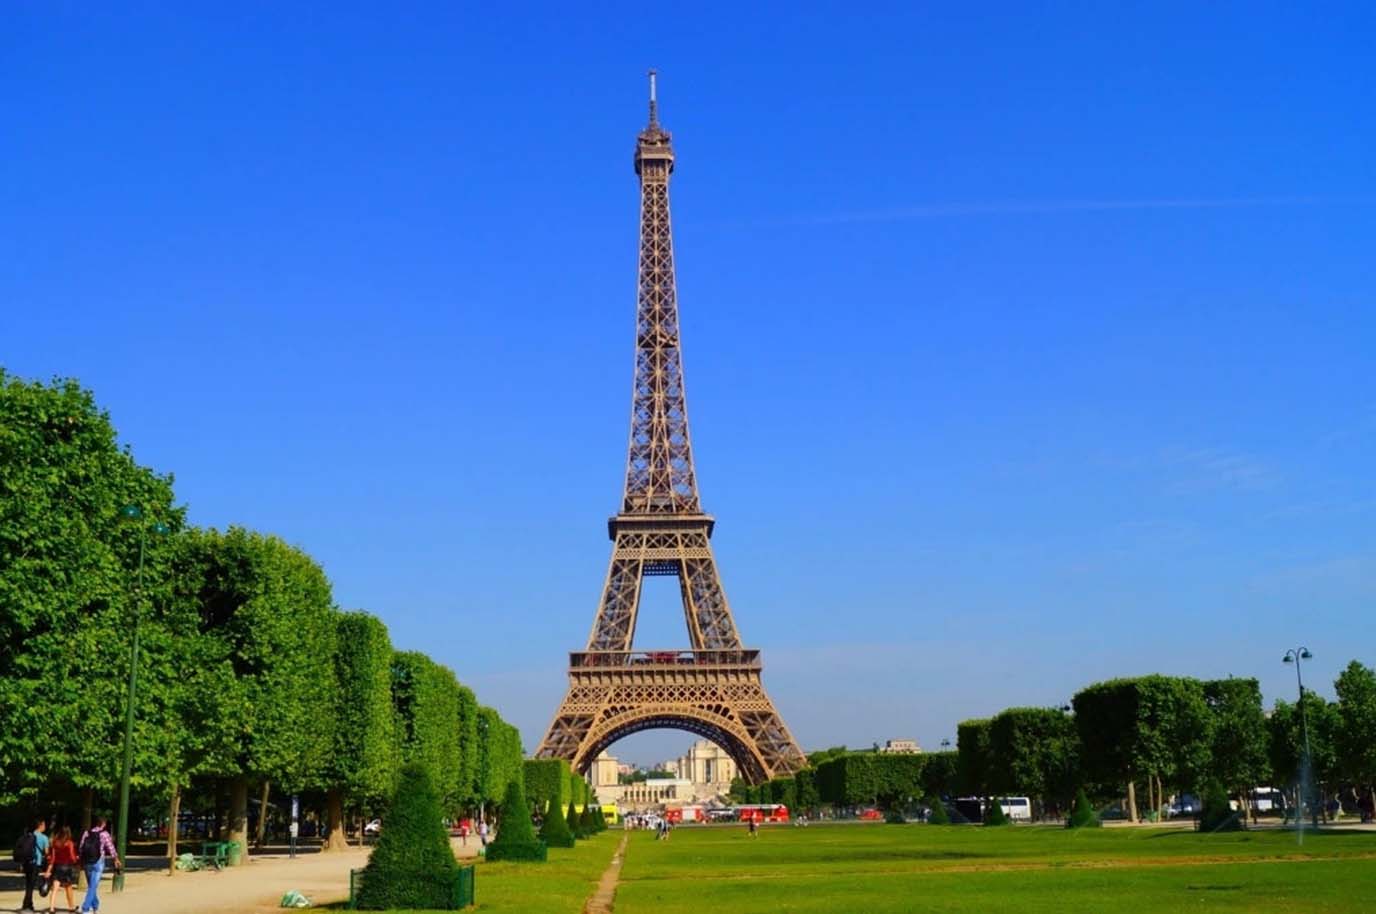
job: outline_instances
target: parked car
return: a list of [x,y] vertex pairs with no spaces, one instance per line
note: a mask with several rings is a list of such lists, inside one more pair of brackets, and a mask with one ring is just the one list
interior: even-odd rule
[[1201,805],[1197,796],[1190,794],[1182,794],[1168,806],[1168,814],[1170,818],[1191,817],[1199,814],[1201,810]]
[[382,824],[380,820],[375,818],[366,824],[363,830],[365,835],[376,835],[380,834]]
[[870,808],[859,811],[857,819],[868,821],[876,821],[883,818],[883,814],[876,808]]

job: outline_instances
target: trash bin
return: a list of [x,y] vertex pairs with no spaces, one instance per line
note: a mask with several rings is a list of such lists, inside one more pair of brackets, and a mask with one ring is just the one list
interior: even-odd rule
[[240,865],[243,851],[243,846],[239,841],[227,842],[227,865],[232,867]]

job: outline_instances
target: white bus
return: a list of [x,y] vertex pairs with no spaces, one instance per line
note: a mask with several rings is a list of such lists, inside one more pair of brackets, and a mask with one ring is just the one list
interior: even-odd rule
[[1012,821],[1031,821],[1032,817],[1030,797],[998,797],[994,802],[998,802],[1005,815]]

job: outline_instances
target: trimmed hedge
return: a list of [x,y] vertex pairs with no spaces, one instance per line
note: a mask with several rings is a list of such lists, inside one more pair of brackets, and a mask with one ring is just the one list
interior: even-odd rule
[[950,825],[950,818],[947,812],[943,801],[938,797],[931,797],[927,802],[931,810],[927,820],[928,824],[937,825]]
[[541,828],[539,832],[539,838],[549,847],[571,848],[575,846],[575,836],[569,829],[560,806],[552,802],[547,804]]
[[451,905],[453,888],[458,867],[442,817],[439,800],[425,766],[410,762],[400,770],[395,794],[387,814],[386,824],[366,866],[357,900],[359,908],[366,910],[412,909],[448,909]]
[[560,810],[571,798],[571,779],[577,776],[572,775],[566,759],[525,759],[522,766],[526,798],[533,808],[543,809],[551,802]]
[[1232,831],[1242,830],[1245,824],[1241,813],[1232,809],[1226,792],[1218,780],[1212,780],[1206,785],[1202,801],[1202,809],[1199,826],[1200,831],[1209,832]]
[[597,826],[593,812],[593,807],[589,804],[583,807],[580,817],[580,826],[584,837],[595,835],[599,830]]
[[535,836],[524,791],[523,778],[515,778],[508,784],[496,839],[487,847],[486,858],[490,861],[503,860],[544,862],[547,858],[547,846]]

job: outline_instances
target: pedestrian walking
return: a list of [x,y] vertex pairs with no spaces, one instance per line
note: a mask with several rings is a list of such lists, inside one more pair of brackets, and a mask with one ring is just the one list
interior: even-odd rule
[[752,815],[747,818],[748,824],[748,837],[753,838],[757,838],[758,826],[758,819]]
[[121,868],[122,864],[108,830],[107,819],[103,816],[98,816],[92,826],[84,832],[78,845],[78,852],[81,866],[87,882],[86,894],[81,905],[81,914],[94,914],[100,908],[99,889],[107,859],[111,861],[116,871]]
[[41,817],[26,827],[15,847],[14,858],[21,868],[24,878],[24,893],[21,911],[30,912],[34,911],[33,900],[33,892],[42,877],[48,841],[45,834],[46,824]]
[[64,888],[68,909],[75,911],[76,907],[74,901],[73,888],[76,881],[76,866],[78,862],[78,854],[76,846],[73,842],[70,827],[62,826],[55,834],[49,847],[48,861],[44,876],[49,882],[49,914],[55,911],[58,887]]
[[489,827],[487,822],[484,820],[479,823],[479,835],[481,844],[484,849],[488,845]]

